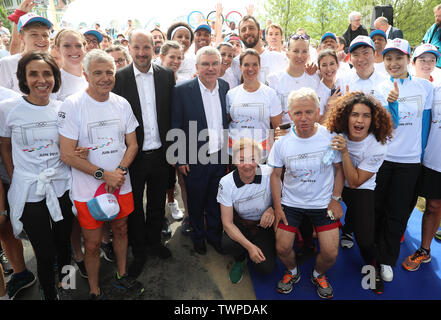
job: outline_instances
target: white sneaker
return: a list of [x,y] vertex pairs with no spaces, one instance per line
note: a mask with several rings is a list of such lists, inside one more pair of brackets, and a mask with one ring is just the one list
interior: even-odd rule
[[178,205],[178,201],[175,199],[173,203],[168,203],[168,206],[171,211],[173,219],[178,220],[179,220],[183,219],[184,215],[184,213],[180,209]]
[[380,269],[380,274],[382,279],[387,282],[391,282],[393,279],[393,271],[392,267],[388,265],[380,264],[381,270]]
[[352,234],[348,233],[349,234],[342,234],[340,242],[342,248],[347,248],[349,249],[353,247],[354,243]]

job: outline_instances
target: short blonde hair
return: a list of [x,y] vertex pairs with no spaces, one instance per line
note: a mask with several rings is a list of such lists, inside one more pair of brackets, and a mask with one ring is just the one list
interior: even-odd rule
[[320,107],[320,103],[318,97],[314,89],[303,87],[298,90],[293,91],[289,94],[288,99],[288,108],[290,113],[292,113],[292,106],[294,105],[295,101],[300,100],[309,99],[313,101],[315,106],[316,111]]
[[251,154],[255,156],[256,158],[256,163],[260,163],[262,159],[263,155],[263,149],[260,143],[259,143],[252,139],[243,137],[239,140],[233,141],[232,151],[232,155],[233,163],[239,163],[238,158],[240,155],[240,151],[245,150],[248,154],[248,150],[252,150]]

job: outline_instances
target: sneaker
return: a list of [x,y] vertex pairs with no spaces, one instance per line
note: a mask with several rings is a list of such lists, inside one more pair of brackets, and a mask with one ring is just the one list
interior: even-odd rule
[[93,294],[94,293],[89,293],[89,300],[106,300],[106,297],[103,290],[100,287],[100,291],[99,295]]
[[5,253],[2,250],[0,253],[0,262],[2,266],[4,275],[6,276],[12,274],[13,272],[13,270],[7,258]]
[[174,202],[170,203],[168,203],[168,206],[171,212],[172,216],[174,220],[182,220],[184,216],[184,214],[180,208],[179,207],[178,202],[175,198]]
[[292,275],[290,271],[286,270],[282,280],[279,281],[277,287],[277,291],[280,293],[287,294],[291,292],[293,288],[293,284],[298,283],[300,279],[300,272],[296,272],[298,273],[296,275]]
[[435,237],[436,239],[441,241],[441,229],[437,231],[436,230]]
[[163,237],[167,239],[171,238],[172,232],[171,227],[170,229],[170,224],[167,218],[165,216],[163,222],[162,226],[162,230],[161,233]]
[[382,294],[384,291],[384,283],[381,277],[379,270],[376,267],[375,282],[375,288],[371,289],[374,293],[378,294]]
[[234,284],[236,284],[240,282],[242,280],[243,276],[243,271],[244,261],[236,261],[230,271],[229,276],[230,281]]
[[113,245],[112,242],[108,242],[110,243],[101,243],[101,250],[100,248],[103,258],[104,256],[104,259],[110,262],[114,262],[116,260],[113,249]]
[[69,289],[65,289],[62,287],[58,287],[57,290],[57,296],[58,300],[72,300],[71,290]]
[[43,290],[41,286],[39,287],[41,288],[39,288],[41,300],[60,300],[58,296],[57,290],[55,290],[55,297],[54,295],[53,299],[48,299]]
[[14,274],[12,275],[10,280],[7,282],[6,287],[7,293],[9,296],[12,301],[18,293],[23,289],[27,288],[31,286],[36,282],[36,278],[34,274],[32,272],[28,271],[27,271],[26,275],[22,278],[14,277]]
[[192,231],[189,219],[189,217],[185,217],[183,221],[181,227],[181,233],[184,235],[189,235],[191,232]]
[[88,276],[84,261],[84,260],[82,261],[78,261],[80,262],[75,261],[76,264],[78,268],[78,270],[81,276],[82,277],[86,279],[88,278]]
[[391,266],[382,264],[380,266],[381,270],[380,271],[381,278],[384,280],[382,281],[391,282],[393,279],[393,270]]
[[342,248],[348,248],[348,249],[352,248],[354,244],[353,237],[351,233],[345,233],[341,235],[340,243]]
[[112,282],[112,285],[116,288],[125,290],[128,292],[134,293],[139,296],[143,294],[144,290],[145,290],[141,282],[138,281],[132,278],[126,274],[126,275],[120,277],[116,274],[115,278]]
[[311,279],[312,283],[316,286],[318,295],[322,298],[325,299],[329,299],[333,297],[333,291],[332,287],[324,274],[321,275],[315,278],[312,274]]
[[403,261],[402,266],[408,271],[414,271],[418,270],[422,262],[423,263],[427,263],[431,261],[431,257],[430,254],[426,254],[425,251],[420,248],[413,254],[409,256]]

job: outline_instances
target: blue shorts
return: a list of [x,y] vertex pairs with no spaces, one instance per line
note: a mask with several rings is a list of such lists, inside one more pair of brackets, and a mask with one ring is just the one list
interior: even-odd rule
[[327,215],[327,209],[306,209],[290,207],[282,205],[282,207],[289,225],[285,225],[282,221],[279,222],[278,227],[279,228],[289,232],[296,233],[299,226],[304,218],[309,218],[315,229],[317,233],[341,227],[341,223],[340,220],[331,220]]

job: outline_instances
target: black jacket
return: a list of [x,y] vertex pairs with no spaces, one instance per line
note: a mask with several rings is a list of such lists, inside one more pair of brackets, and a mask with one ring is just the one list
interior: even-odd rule
[[350,24],[347,29],[342,36],[345,40],[345,46],[344,50],[347,54],[350,44],[357,36],[362,35],[368,36],[369,34],[366,28],[362,25],[360,25],[358,29],[354,31],[352,31],[351,26]]

